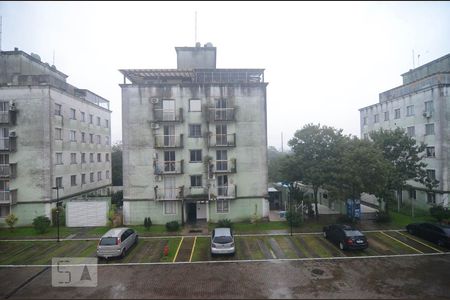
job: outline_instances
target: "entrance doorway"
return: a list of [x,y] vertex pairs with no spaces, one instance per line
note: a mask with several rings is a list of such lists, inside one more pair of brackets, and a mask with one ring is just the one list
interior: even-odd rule
[[187,208],[186,206],[187,212],[187,223],[195,223],[197,218],[197,210],[196,203],[187,203]]

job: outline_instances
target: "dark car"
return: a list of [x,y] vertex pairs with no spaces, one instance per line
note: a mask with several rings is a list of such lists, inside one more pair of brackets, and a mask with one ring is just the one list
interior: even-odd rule
[[410,234],[418,236],[424,239],[435,243],[440,246],[444,246],[450,248],[450,226],[428,223],[413,223],[406,225],[406,229]]
[[338,245],[341,250],[358,249],[366,249],[368,246],[368,242],[366,236],[358,230],[348,225],[333,224],[323,228],[323,233],[324,237],[333,243]]

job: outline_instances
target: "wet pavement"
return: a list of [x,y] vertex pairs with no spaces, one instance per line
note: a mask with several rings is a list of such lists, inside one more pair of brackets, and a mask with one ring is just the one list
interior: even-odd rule
[[51,269],[46,270],[19,289],[16,288],[32,276],[39,272],[42,268],[1,268],[0,281],[0,296],[4,297],[9,295],[13,298],[347,298],[402,298],[415,299],[422,298],[441,299],[448,298],[450,294],[450,286],[447,281],[450,276],[450,255],[446,254],[428,256],[373,258],[348,258],[336,260],[294,261],[197,263],[158,265],[120,266],[100,266],[98,270],[98,286],[94,288],[52,288],[51,283]]

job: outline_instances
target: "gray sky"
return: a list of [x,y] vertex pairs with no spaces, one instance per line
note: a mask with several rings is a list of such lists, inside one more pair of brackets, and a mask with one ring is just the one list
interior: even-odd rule
[[198,41],[203,44],[210,42],[217,47],[217,68],[265,68],[265,78],[269,83],[267,91],[268,111],[268,144],[281,149],[281,132],[283,132],[285,146],[296,130],[308,123],[318,123],[343,129],[346,134],[359,135],[359,109],[377,102],[379,93],[402,84],[400,75],[413,67],[413,49],[415,53],[415,65],[426,63],[450,52],[450,2],[189,2],[0,2],[0,15],[3,21],[1,50],[13,50],[14,46],[28,53],[38,53],[43,61],[52,64],[54,50],[56,67],[69,76],[68,82],[80,88],[86,88],[110,100],[112,112],[112,142],[121,140],[121,94],[119,85],[123,80],[118,68],[176,68],[175,46],[194,46],[195,10],[198,15]]

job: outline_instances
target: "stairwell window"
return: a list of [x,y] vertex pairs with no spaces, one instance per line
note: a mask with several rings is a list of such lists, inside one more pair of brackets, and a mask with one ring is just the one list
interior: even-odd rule
[[409,105],[411,106],[407,106],[407,111],[406,116],[414,116],[415,112],[414,114],[414,105]]
[[191,177],[190,175],[191,187],[202,187],[202,175],[192,175]]
[[99,117],[97,117],[97,126],[101,126],[101,118]]
[[229,213],[229,200],[227,199],[217,199],[216,204],[216,212],[219,213]]
[[202,136],[201,133],[201,124],[189,124],[189,137],[197,138]]
[[91,114],[89,114],[89,124],[93,124],[93,115]]
[[425,124],[425,135],[434,135],[435,133],[434,127],[434,123],[430,124]]
[[427,112],[431,113],[435,110],[434,109],[433,101],[426,101],[425,104],[425,112]]

